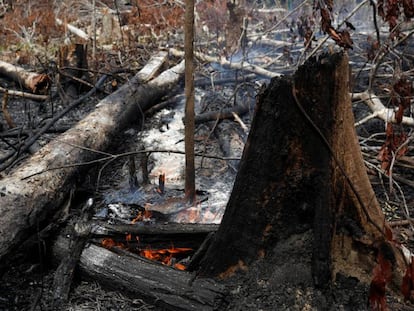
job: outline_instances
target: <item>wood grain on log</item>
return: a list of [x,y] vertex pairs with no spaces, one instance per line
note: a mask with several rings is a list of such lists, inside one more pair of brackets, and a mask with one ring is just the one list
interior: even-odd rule
[[215,224],[197,224],[173,223],[161,224],[141,225],[133,224],[129,225],[123,224],[113,225],[115,224],[109,224],[105,222],[93,222],[92,227],[92,234],[99,235],[123,234],[127,233],[134,234],[144,234],[148,235],[151,234],[155,235],[168,234],[207,234],[210,232],[215,232],[218,228],[219,225]]
[[80,263],[80,268],[81,272],[114,288],[143,296],[152,300],[158,305],[170,310],[213,310],[215,301],[220,299],[223,294],[223,287],[219,285],[210,279],[194,279],[193,275],[187,272],[178,270],[142,259],[138,256],[128,256],[126,255],[120,256],[106,249],[91,244],[89,247],[85,248],[81,256]]

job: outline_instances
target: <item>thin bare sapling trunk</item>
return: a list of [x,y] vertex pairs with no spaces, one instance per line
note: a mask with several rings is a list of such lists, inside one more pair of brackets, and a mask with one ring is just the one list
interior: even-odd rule
[[185,166],[186,164],[185,173],[185,199],[192,204],[195,199],[195,175],[194,152],[194,134],[195,128],[194,113],[194,54],[193,50],[194,34],[194,0],[186,0],[185,15],[185,93],[186,97],[185,114]]

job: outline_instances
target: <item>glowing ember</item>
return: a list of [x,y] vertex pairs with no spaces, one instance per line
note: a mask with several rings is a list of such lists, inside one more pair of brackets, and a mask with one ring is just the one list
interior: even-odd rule
[[[149,248],[144,250],[139,250],[139,255],[146,258],[151,260],[158,261],[165,265],[171,266],[179,270],[186,270],[186,266],[181,263],[177,263],[177,258],[182,258],[184,257],[194,250],[191,248],[183,248],[170,247],[172,248],[154,250]],[[102,240],[102,246],[108,249],[115,247],[119,247],[125,249],[129,249],[129,243],[132,239],[132,234],[127,234],[125,238],[128,246],[120,242],[117,242],[110,238],[106,238]],[[135,239],[139,242],[139,237],[135,235]]]
[[127,243],[128,242],[132,240],[132,236],[129,232],[129,234],[127,234],[125,240],[126,238]]
[[175,265],[174,263],[174,268],[178,269],[179,270],[186,270],[187,268],[186,266],[180,263],[176,263]]
[[110,238],[106,238],[102,240],[102,246],[108,249],[109,249],[116,246],[119,247],[123,248],[125,247],[123,243],[117,242]]
[[181,270],[185,270],[186,268],[183,264],[177,263],[173,265],[173,258],[184,255],[194,250],[190,248],[178,248],[172,247],[174,248],[164,249],[154,250],[150,249],[142,250],[140,253],[140,255],[148,259],[153,260],[159,261],[164,264],[167,265],[172,265],[176,268]]
[[142,213],[142,211],[138,212],[138,214],[132,221],[132,223],[135,223],[139,221],[148,221],[150,220],[152,216],[152,212],[148,210],[144,210]]
[[165,173],[163,173],[159,175],[159,185],[157,189],[156,190],[158,193],[163,194],[164,194],[165,188]]

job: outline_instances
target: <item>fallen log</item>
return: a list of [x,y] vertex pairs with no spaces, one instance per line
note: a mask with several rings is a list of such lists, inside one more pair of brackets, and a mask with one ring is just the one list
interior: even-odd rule
[[[195,278],[195,275],[185,271],[182,271],[148,260],[130,252],[119,250],[119,255],[107,249],[91,244],[83,250],[79,263],[80,276],[98,281],[108,287],[123,292],[139,296],[154,304],[166,310],[215,310],[215,303],[219,304],[224,295],[224,287],[209,279],[201,279]],[[59,241],[56,243],[65,245],[65,241]],[[59,253],[61,250],[55,248],[55,253]]]
[[237,115],[242,115],[248,112],[250,108],[248,104],[241,104],[243,105],[238,105],[234,107],[230,108],[223,109],[219,111],[213,111],[200,114],[195,117],[195,123],[198,124],[210,121],[213,121],[225,119],[234,119],[234,113],[239,114]]
[[[85,170],[85,166],[68,165],[94,160],[102,155],[102,151],[109,146],[113,136],[139,117],[141,113],[155,103],[178,83],[184,70],[184,61],[177,65],[146,84],[141,84],[141,80],[133,78],[118,90],[102,100],[98,105],[96,109],[72,128],[45,146],[30,158],[26,163],[9,175],[0,180],[0,265],[4,265],[5,256],[23,242],[36,228],[40,229],[47,224],[48,220],[56,211],[67,195],[69,189],[77,176]],[[62,169],[55,168],[62,165]],[[48,170],[52,166],[54,170]]]
[[214,224],[190,224],[184,223],[140,224],[141,223],[128,225],[122,224],[105,224],[102,222],[93,221],[88,223],[91,228],[90,236],[92,241],[100,245],[104,245],[107,240],[109,240],[117,245],[121,244],[126,245],[132,250],[141,250],[146,248],[155,249],[170,248],[173,244],[173,247],[183,247],[197,250],[208,234],[213,234],[218,229],[218,225]]
[[49,97],[48,95],[44,95],[34,94],[26,92],[13,90],[9,90],[5,88],[1,87],[0,86],[0,91],[1,93],[5,93],[7,92],[9,96],[20,97],[31,99],[35,101],[44,101],[50,98]]
[[131,224],[109,224],[104,221],[92,221],[92,229],[91,233],[95,235],[103,235],[105,236],[113,234],[124,234],[128,233],[131,234],[161,235],[166,234],[170,235],[177,234],[206,234],[217,231],[219,225],[215,224],[200,224],[178,223],[173,223],[153,224],[149,225]]
[[0,74],[14,81],[19,85],[29,90],[35,94],[47,94],[51,85],[51,81],[48,75],[30,72],[21,67],[2,61],[0,61]]
[[[257,65],[251,64],[246,61],[240,62],[233,62],[228,60],[223,57],[220,58],[207,55],[199,52],[194,52],[195,56],[201,60],[212,63],[217,63],[226,68],[237,69],[246,71],[254,73],[257,75],[262,76],[267,78],[271,78],[281,76],[281,74],[269,71]],[[175,56],[179,57],[183,57],[184,52],[178,50],[170,47],[170,53]]]

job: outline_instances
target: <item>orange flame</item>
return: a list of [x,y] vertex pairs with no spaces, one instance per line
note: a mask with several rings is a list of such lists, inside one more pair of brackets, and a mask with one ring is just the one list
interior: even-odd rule
[[127,234],[125,240],[126,238],[127,243],[128,242],[132,240],[132,236],[129,232],[129,234]]
[[152,212],[148,210],[145,209],[142,213],[142,211],[139,211],[137,215],[132,221],[133,224],[139,221],[149,220],[152,216]]
[[175,268],[179,270],[186,270],[187,268],[186,266],[180,263],[176,263],[174,266],[174,268]]
[[103,247],[109,249],[116,246],[119,247],[123,248],[124,246],[124,244],[119,242],[117,242],[110,238],[104,238],[101,243]]
[[[148,259],[153,260],[159,261],[164,264],[167,265],[172,265],[172,259],[178,255],[180,254],[184,254],[192,251],[194,249],[190,248],[179,248],[171,247],[173,248],[165,249],[153,250],[149,249],[141,250],[140,255]],[[177,263],[178,264],[174,264],[174,267],[181,270],[185,270],[186,268],[183,264]]]

